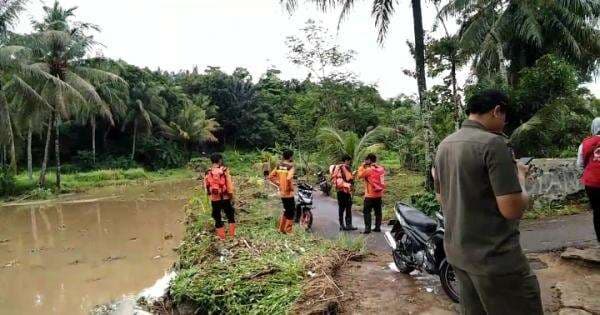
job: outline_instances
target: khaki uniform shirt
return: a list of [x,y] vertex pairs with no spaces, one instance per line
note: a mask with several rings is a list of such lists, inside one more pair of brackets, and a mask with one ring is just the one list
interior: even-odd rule
[[518,220],[508,220],[502,216],[497,206],[496,197],[521,192],[516,166],[504,137],[486,130],[482,124],[466,119],[461,129],[444,139],[438,148],[435,161],[435,186],[442,199],[442,208],[445,218],[445,234],[444,245],[449,263],[474,275],[498,275],[519,273],[528,269],[528,264],[520,246]]

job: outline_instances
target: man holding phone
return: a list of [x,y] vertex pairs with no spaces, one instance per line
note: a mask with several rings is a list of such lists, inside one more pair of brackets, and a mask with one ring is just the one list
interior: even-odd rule
[[502,134],[505,124],[509,100],[504,92],[493,90],[487,90],[474,95],[468,100],[466,109],[468,116],[461,129],[444,139],[438,148],[433,172],[436,194],[444,212],[445,222],[445,235],[444,244],[448,261],[454,267],[459,284],[461,314],[513,314],[532,315],[543,314],[539,285],[520,246],[519,233],[519,221],[528,205],[528,196],[525,190],[525,180],[529,167],[516,161]]

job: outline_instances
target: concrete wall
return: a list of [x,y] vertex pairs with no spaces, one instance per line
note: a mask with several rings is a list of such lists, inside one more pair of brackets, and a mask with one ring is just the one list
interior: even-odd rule
[[570,159],[536,159],[532,161],[531,179],[528,182],[526,187],[529,193],[535,200],[542,201],[558,201],[563,200],[568,196],[579,192],[584,189],[580,182],[582,171],[576,165],[576,158]]

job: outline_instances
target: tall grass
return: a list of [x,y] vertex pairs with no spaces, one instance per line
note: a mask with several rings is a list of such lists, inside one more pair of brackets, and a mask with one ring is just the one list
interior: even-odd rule
[[[130,169],[108,169],[80,172],[63,173],[61,179],[63,185],[61,193],[66,192],[79,192],[90,188],[117,185],[121,185],[149,180],[153,181],[162,180],[174,180],[192,177],[193,173],[189,170],[183,169],[152,171],[148,171],[141,168],[134,168]],[[29,179],[26,173],[20,173],[15,178],[15,187],[11,196],[0,196],[0,198],[17,198],[44,199],[52,196],[51,192],[57,193],[55,190],[55,179],[51,171],[47,174],[46,189],[39,189],[37,183],[39,172],[33,172],[33,178]],[[44,194],[39,192],[44,190]]]

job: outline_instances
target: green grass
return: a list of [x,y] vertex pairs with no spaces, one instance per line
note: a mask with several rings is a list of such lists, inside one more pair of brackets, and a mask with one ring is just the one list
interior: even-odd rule
[[569,200],[562,202],[546,202],[540,203],[531,209],[527,210],[524,215],[524,219],[536,219],[559,216],[570,215],[576,214],[584,212],[588,210],[588,204],[584,201],[586,200],[579,199]]
[[[134,168],[132,169],[112,169],[98,170],[83,172],[78,172],[61,174],[61,178],[62,186],[61,193],[70,192],[81,192],[91,188],[118,185],[123,185],[143,181],[175,180],[180,179],[189,178],[194,174],[190,170],[184,169],[180,169],[153,171],[147,171],[141,168]],[[56,193],[55,186],[55,174],[52,170],[47,173],[47,180],[45,189],[38,188],[37,183],[39,176],[39,171],[33,172],[33,179],[29,179],[26,173],[21,173],[15,176],[15,188],[12,196],[4,196],[7,200],[27,197],[27,199],[45,199],[50,198]]]

